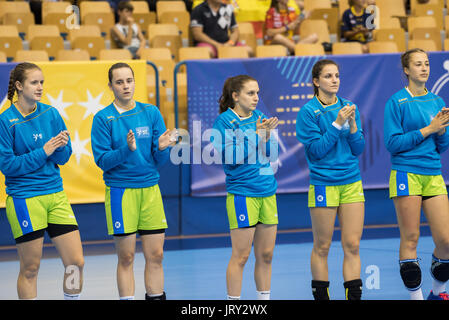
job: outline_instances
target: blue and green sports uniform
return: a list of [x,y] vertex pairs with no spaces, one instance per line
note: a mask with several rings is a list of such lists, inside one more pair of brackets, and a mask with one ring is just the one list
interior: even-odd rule
[[[358,109],[356,106],[355,118],[358,129],[356,133],[351,134],[347,123],[340,130],[332,124],[336,119],[340,109],[347,105],[353,105],[350,101],[337,96],[335,104],[323,105],[316,96],[302,107],[298,114],[296,124],[296,137],[304,145],[306,158],[310,172],[309,207],[319,207],[337,206],[341,203],[363,202],[364,200],[358,157],[364,150],[365,142]],[[328,203],[329,198],[334,200]],[[339,188],[330,188],[337,186]]]
[[[267,142],[261,142],[256,132],[256,124],[259,118],[266,119],[265,115],[260,110],[254,110],[251,116],[242,119],[230,108],[216,119],[213,126],[215,131],[211,138],[211,142],[222,157],[224,171],[226,175],[227,209],[230,229],[252,226],[260,222],[266,224],[278,224],[276,196],[277,183],[268,159],[274,139],[272,134]],[[240,132],[246,135],[245,141],[236,138]]]
[[435,133],[425,139],[419,130],[430,124],[432,120],[445,105],[442,98],[428,91],[422,96],[413,96],[407,88],[403,88],[392,96],[386,103],[384,117],[384,143],[391,155],[392,171],[390,177],[390,197],[413,195],[432,196],[442,194],[447,194],[446,186],[441,175],[441,155],[449,146],[449,135],[447,131],[441,135]]
[[76,221],[69,203],[63,191],[63,183],[60,173],[59,166],[65,164],[70,158],[72,151],[70,139],[66,146],[58,148],[51,156],[47,157],[43,147],[50,139],[67,129],[63,120],[56,109],[49,105],[37,102],[35,110],[24,117],[14,104],[5,110],[0,116],[0,169],[5,176],[6,193],[8,194],[6,211],[15,239],[28,233],[46,228],[48,223],[76,225]]
[[[158,187],[159,175],[157,167],[168,160],[170,151],[169,147],[160,152],[158,139],[166,130],[162,116],[156,106],[142,103],[136,101],[135,107],[130,110],[120,113],[112,103],[96,114],[93,121],[91,133],[92,147],[95,162],[103,171],[103,176],[106,186],[106,209],[109,234],[116,234],[131,233],[140,230],[147,230],[166,229],[167,225],[160,191]],[[127,135],[130,129],[135,134],[137,148],[133,153],[129,148],[127,142]],[[146,215],[152,215],[151,220]],[[149,223],[140,223],[143,221],[149,221]],[[151,210],[144,209],[151,207]]]

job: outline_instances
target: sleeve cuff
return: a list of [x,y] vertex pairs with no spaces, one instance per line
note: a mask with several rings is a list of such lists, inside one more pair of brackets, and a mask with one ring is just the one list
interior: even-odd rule
[[333,126],[338,130],[342,130],[342,126],[338,124],[334,121],[332,124],[332,126]]

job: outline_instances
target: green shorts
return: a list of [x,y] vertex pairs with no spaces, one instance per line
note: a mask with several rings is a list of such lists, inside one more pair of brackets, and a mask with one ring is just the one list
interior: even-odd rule
[[161,194],[158,184],[147,188],[126,188],[106,187],[105,207],[108,233],[110,235],[117,235],[137,232],[139,230],[150,230],[167,229],[167,224]]
[[276,195],[265,197],[248,197],[236,195],[228,193],[226,203],[227,210],[230,229],[249,227],[253,226],[260,222],[264,224],[278,224],[278,217],[276,199]]
[[429,196],[443,195],[447,194],[447,188],[442,175],[423,175],[400,171],[392,170],[390,175],[389,188],[390,198],[401,196],[410,196],[414,195]]
[[8,196],[6,200],[6,211],[8,220],[10,224],[14,239],[18,238],[34,231],[45,229],[48,227],[48,223],[64,225],[78,225],[70,204],[64,191],[59,192],[25,199]]
[[352,203],[364,202],[365,201],[362,183],[362,181],[360,180],[350,184],[332,186],[318,185],[310,185],[308,196],[308,207],[337,207],[341,204]]

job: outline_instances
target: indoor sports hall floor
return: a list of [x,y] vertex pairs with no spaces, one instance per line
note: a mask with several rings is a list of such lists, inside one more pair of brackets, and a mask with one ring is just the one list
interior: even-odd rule
[[[229,236],[222,236],[176,239],[166,239],[164,264],[165,278],[165,289],[168,299],[185,300],[223,300],[226,296],[225,276],[227,263],[231,253]],[[398,272],[398,253],[399,241],[397,227],[392,226],[385,228],[369,228],[365,229],[360,248],[362,267],[361,277],[364,283],[363,299],[376,300],[408,300],[409,296],[403,285]],[[280,232],[274,254],[273,262],[271,299],[292,300],[312,300],[310,285],[311,280],[309,259],[312,246],[312,237],[310,231]],[[100,244],[84,244],[85,261],[83,299],[118,299],[115,279],[116,267],[116,258],[111,241]],[[54,247],[44,248],[44,258],[41,263],[38,281],[38,299],[62,299],[62,281],[63,269],[61,261],[55,257]],[[14,247],[0,248],[0,299],[17,299],[16,282],[19,265]],[[344,300],[342,269],[343,252],[339,240],[339,232],[336,230],[329,255],[329,274],[331,299]],[[422,259],[421,263],[423,274],[423,293],[426,297],[431,287],[431,277],[429,272],[433,244],[428,227],[423,227],[418,247],[418,256]],[[256,299],[255,286],[253,278],[254,256],[250,255],[243,277],[242,299]],[[144,259],[138,245],[134,269],[136,282],[135,299],[143,299],[145,292],[143,282]]]

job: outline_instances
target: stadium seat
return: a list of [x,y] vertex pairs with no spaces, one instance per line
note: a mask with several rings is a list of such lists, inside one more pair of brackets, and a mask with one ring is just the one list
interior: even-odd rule
[[396,42],[392,41],[370,41],[372,42],[368,42],[369,53],[398,53],[399,51]]
[[402,17],[406,17],[406,13],[404,3],[403,1],[391,0],[376,0],[376,5],[379,9],[379,15],[382,17],[393,17],[397,16]]
[[329,28],[329,33],[332,34],[340,34],[340,22],[339,24],[340,19],[338,8],[317,8],[312,11],[311,16],[309,19],[314,20],[324,20],[326,21]]
[[126,49],[101,49],[100,52],[99,56],[99,60],[132,60],[132,55],[130,51]]
[[331,0],[304,0],[304,10],[307,11],[311,11],[315,9],[322,8],[330,8],[332,7],[332,3]]
[[83,49],[88,51],[91,59],[98,59],[100,50],[105,48],[105,43],[98,26],[90,25],[81,25],[79,29],[73,29],[69,31],[69,40],[71,44],[72,49]]
[[87,50],[60,50],[58,52],[55,60],[58,61],[88,61],[91,59]]
[[435,51],[437,51],[437,47],[435,42],[432,40],[409,40],[408,45],[408,49],[419,48],[424,50],[428,52]]
[[446,33],[446,37],[449,38],[449,15],[445,16],[444,24],[445,26]]
[[318,43],[326,42],[330,42],[330,38],[329,29],[326,21],[324,20],[311,20],[305,19],[300,25],[300,29],[299,33],[302,37],[306,37],[314,33],[318,34],[319,39]]
[[324,49],[322,45],[318,43],[312,44],[302,44],[300,43],[295,45],[295,56],[308,56],[323,55],[325,54]]
[[256,47],[256,57],[280,57],[287,56],[287,48],[281,45],[261,45]]
[[185,11],[168,11],[161,14],[158,23],[163,24],[174,24],[178,27],[181,38],[186,45],[188,45],[190,37],[189,34],[190,30],[189,25],[190,27],[190,16],[189,12]]
[[0,1],[0,24],[4,23],[3,22],[4,15],[7,13],[22,13],[31,12],[30,7],[28,2],[24,1]]
[[12,13],[6,13],[3,18],[3,24],[6,25],[16,25],[20,36],[24,39],[24,37],[28,30],[28,27],[35,24],[35,21],[33,13],[29,12],[25,12],[19,13],[16,12]]
[[14,60],[16,62],[25,62],[29,61],[34,62],[38,62],[49,61],[49,56],[47,52],[43,50],[18,50],[16,53]]
[[335,42],[337,43],[333,43],[332,50],[332,54],[340,55],[359,54],[363,54],[363,52],[362,45],[358,42]]
[[22,39],[19,37],[18,28],[14,25],[9,25],[5,26],[0,24],[0,51],[3,51],[6,55],[8,60],[12,60],[15,56],[16,52],[23,49]]
[[148,33],[147,35],[148,28],[150,24],[156,24],[156,13],[154,12],[133,12],[133,17],[135,21],[136,24],[138,24],[144,36],[148,39]]
[[448,38],[444,40],[444,51],[449,51],[449,38]]
[[437,26],[436,20],[435,17],[427,16],[422,16],[420,17],[409,17],[407,20],[407,25],[408,33],[412,35],[414,28],[436,28]]
[[109,2],[105,1],[83,1],[79,4],[80,10],[81,21],[83,21],[85,15],[91,13],[109,13],[113,12],[111,7],[110,6]]
[[146,1],[130,1],[133,7],[133,14],[136,13],[146,13],[150,12],[148,2]]
[[0,62],[5,63],[3,62],[7,62],[7,57],[5,52],[1,51],[0,52]]
[[373,35],[374,40],[377,41],[393,41],[397,44],[398,50],[403,53],[406,49],[405,31],[401,28],[398,28],[394,29],[384,29],[374,30]]
[[206,59],[210,59],[210,57],[209,50],[205,47],[184,47],[179,49],[179,59],[180,61],[189,60]]
[[436,28],[415,28],[411,34],[409,39],[416,40],[433,40],[435,43],[438,51],[442,51],[442,43],[441,38],[440,29]]
[[218,52],[217,56],[219,59],[248,58],[249,58],[248,52],[246,48],[241,46],[220,46],[222,47],[218,47]]
[[114,14],[111,12],[107,13],[104,12],[100,13],[90,13],[86,14],[83,16],[83,20],[81,21],[82,25],[95,25],[99,27],[100,28],[101,36],[109,40],[110,38],[110,32],[111,28],[115,25],[115,21]]
[[437,28],[441,30],[444,26],[443,15],[443,11],[439,4],[417,4],[412,14],[412,16],[418,17],[423,16],[430,16],[435,18]]
[[182,47],[182,42],[178,27],[174,24],[150,24],[148,28],[149,44],[149,48],[167,48],[171,50],[172,56],[175,61],[178,61],[178,52],[180,47]]
[[[428,5],[437,5],[439,6],[441,11],[443,11],[444,5],[444,1],[446,0],[429,0],[429,2],[425,4]],[[414,14],[416,7],[420,5],[418,1],[419,0],[410,0],[410,7],[412,15]]]
[[160,22],[161,16],[163,13],[173,11],[187,11],[184,1],[162,1],[160,0],[156,2],[156,8],[157,18],[158,22]]
[[248,46],[252,48],[253,52],[255,52],[257,44],[256,34],[255,33],[254,28],[252,23],[248,22],[239,22],[238,25],[239,33],[239,37],[238,41],[244,45]]
[[378,30],[379,29],[401,29],[401,23],[399,19],[394,17],[383,17],[379,19],[379,26],[376,26]]
[[64,44],[63,39],[60,35],[58,27],[54,25],[30,25],[27,34],[27,38],[31,50],[43,50],[47,52],[49,57],[51,60],[55,58],[58,51],[64,49]]
[[58,12],[48,12],[42,19],[42,24],[45,25],[55,25],[58,27],[60,34],[64,36],[64,37],[68,35],[69,30],[66,23],[68,17],[72,16],[71,15],[70,13]]
[[43,20],[45,16],[50,13],[66,13],[67,7],[72,5],[72,3],[68,1],[42,1],[42,11],[41,15]]

